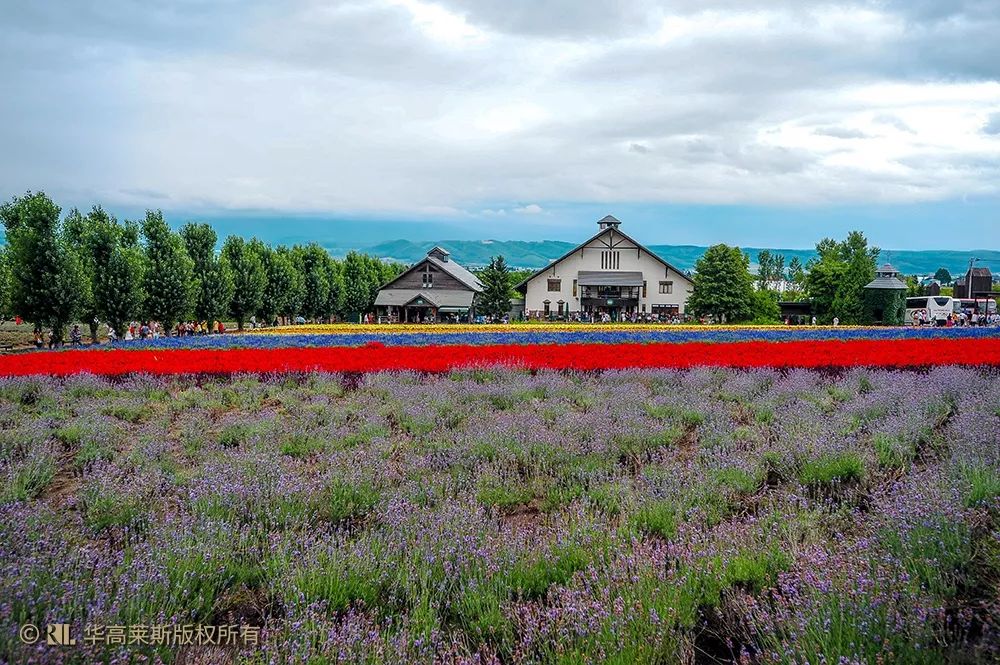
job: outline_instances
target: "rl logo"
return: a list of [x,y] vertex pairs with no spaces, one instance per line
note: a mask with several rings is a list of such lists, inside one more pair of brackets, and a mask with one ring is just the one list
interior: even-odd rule
[[48,645],[76,645],[76,640],[71,635],[71,624],[47,624],[47,632],[46,641]]

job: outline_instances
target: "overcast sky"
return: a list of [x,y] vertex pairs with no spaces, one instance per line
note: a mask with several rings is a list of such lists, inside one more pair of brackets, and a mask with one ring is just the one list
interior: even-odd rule
[[1000,1],[877,0],[854,2],[703,0],[450,0],[292,1],[0,0],[0,196],[44,189],[64,206],[100,203],[122,214],[159,207],[176,221],[195,218],[287,228],[301,218],[336,235],[366,220],[393,237],[440,235],[489,238],[580,239],[591,234],[596,219],[610,211],[648,243],[731,243],[796,247],[859,226],[884,248],[997,248],[1000,234]]

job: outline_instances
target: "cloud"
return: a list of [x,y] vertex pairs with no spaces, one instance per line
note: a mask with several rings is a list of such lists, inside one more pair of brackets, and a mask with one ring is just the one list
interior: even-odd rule
[[559,206],[520,202],[819,204],[938,200],[996,192],[1000,146],[982,136],[1000,132],[1000,15],[994,2],[762,0],[594,0],[590,2],[515,0],[355,0],[333,3],[323,0],[184,2],[146,7],[124,0],[65,2],[11,4],[0,27],[0,127],[2,196],[42,188],[72,204],[170,205],[186,209],[264,210],[442,216],[464,223],[482,217],[549,213]]
[[990,115],[982,129],[984,133],[992,135],[1000,135],[1000,112],[997,112]]
[[813,133],[820,136],[824,136],[841,139],[859,139],[868,138],[868,135],[859,130],[850,128],[842,127],[832,126],[830,127],[823,127],[815,129]]

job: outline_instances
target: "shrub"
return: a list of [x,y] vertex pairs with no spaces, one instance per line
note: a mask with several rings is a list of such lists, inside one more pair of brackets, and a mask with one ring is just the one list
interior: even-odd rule
[[34,452],[7,469],[6,477],[0,477],[0,504],[15,501],[26,501],[36,497],[47,487],[54,477],[56,472],[56,462],[52,455],[46,453]]
[[542,598],[552,585],[565,585],[572,577],[574,573],[584,568],[589,561],[589,556],[582,546],[575,544],[566,544],[554,547],[545,556],[535,557],[517,562],[512,568],[509,575],[511,587],[523,597],[531,599]]
[[730,467],[716,470],[713,475],[716,482],[724,488],[728,489],[737,494],[744,495],[752,494],[760,488],[762,480],[759,474],[752,475],[745,470],[734,467]]
[[877,433],[873,438],[873,445],[875,450],[878,466],[883,469],[900,470],[906,470],[912,462],[916,453],[912,443],[884,433]]
[[143,422],[152,412],[151,408],[146,404],[116,404],[105,407],[102,411],[103,414],[116,418],[120,420],[136,424]]
[[111,528],[140,528],[146,525],[148,518],[145,498],[137,496],[125,496],[101,487],[93,486],[86,488],[82,494],[82,505],[86,524],[96,532]]
[[646,404],[645,409],[648,415],[653,418],[666,421],[676,421],[685,427],[690,428],[694,428],[704,423],[705,417],[701,412],[691,409],[687,409],[677,406],[669,404]]
[[659,500],[645,504],[630,518],[630,525],[641,533],[666,539],[672,538],[676,533],[679,520],[679,510],[674,502],[666,500]]
[[230,448],[241,446],[248,441],[255,431],[253,427],[247,424],[240,423],[228,425],[220,432],[218,440],[219,445],[223,447]]
[[525,486],[517,484],[513,485],[509,484],[490,483],[481,487],[477,494],[477,500],[483,505],[503,510],[507,510],[516,506],[529,503],[533,497],[533,492]]
[[318,501],[316,498],[317,516],[321,519],[335,523],[362,517],[371,511],[378,503],[381,497],[380,492],[371,482],[352,483],[336,480],[326,487],[319,495]]
[[828,453],[806,461],[802,466],[799,477],[803,484],[814,487],[828,487],[838,483],[845,483],[861,480],[864,470],[864,465],[860,456],[855,451],[845,451],[837,453]]
[[776,546],[764,551],[744,551],[738,554],[727,562],[724,575],[727,585],[739,585],[755,593],[774,586],[780,573],[788,569],[792,563],[792,559],[790,555]]
[[624,501],[624,492],[619,486],[610,484],[605,484],[593,488],[587,492],[587,497],[590,503],[603,513],[611,517],[616,516],[621,512]]
[[325,441],[318,437],[303,433],[294,433],[283,440],[280,445],[280,453],[297,458],[306,457],[325,450],[326,445]]
[[653,451],[662,447],[668,447],[677,444],[684,435],[684,431],[676,425],[662,430],[645,433],[615,434],[611,440],[621,458],[628,459],[642,458]]
[[317,561],[299,568],[293,576],[292,587],[299,592],[306,601],[310,602],[320,600],[326,601],[328,610],[332,612],[340,612],[359,602],[370,608],[376,607],[384,592],[383,585],[377,571],[373,569],[379,559],[363,562],[343,552],[335,551],[320,555]]
[[924,589],[939,598],[950,598],[956,595],[962,575],[972,561],[973,549],[970,529],[964,524],[943,516],[926,520],[908,531],[902,533],[895,529],[885,529],[882,534],[882,543],[903,565],[912,579]]
[[960,469],[960,476],[965,485],[964,502],[967,507],[988,506],[1000,497],[1000,470],[986,465],[966,465]]

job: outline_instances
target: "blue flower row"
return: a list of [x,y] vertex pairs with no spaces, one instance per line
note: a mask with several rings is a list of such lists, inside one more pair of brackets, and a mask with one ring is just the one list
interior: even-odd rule
[[123,347],[136,348],[267,348],[354,346],[377,343],[389,346],[475,345],[519,344],[524,345],[581,343],[590,344],[715,342],[816,340],[895,339],[943,339],[1000,337],[1000,328],[844,328],[777,327],[754,329],[700,329],[616,331],[543,331],[425,333],[417,332],[297,334],[272,335],[262,334],[240,335],[236,334],[180,337],[162,337],[155,340],[139,340],[116,343]]

